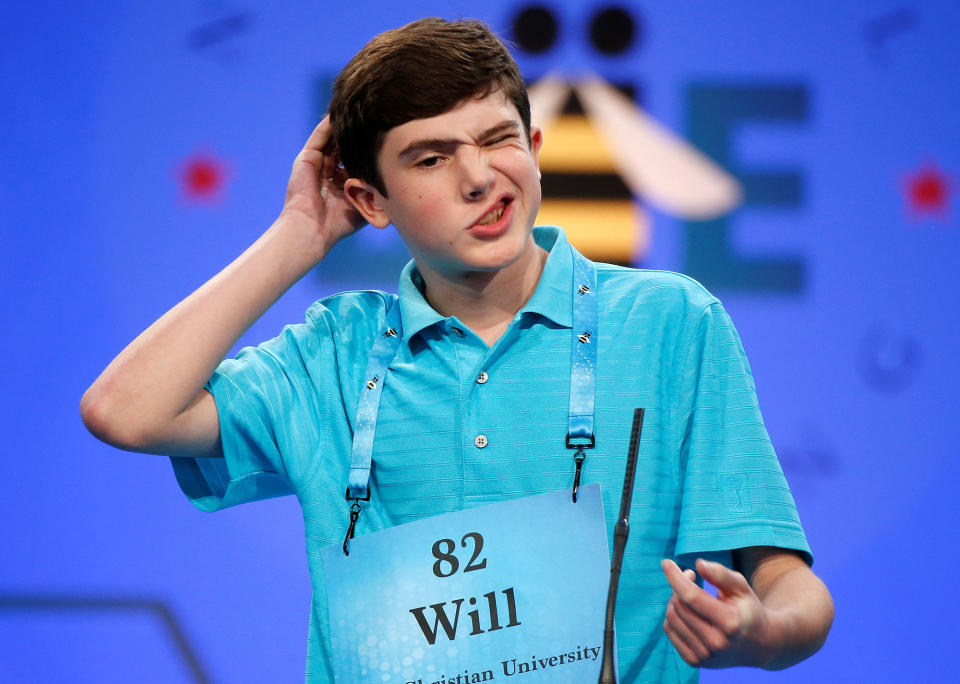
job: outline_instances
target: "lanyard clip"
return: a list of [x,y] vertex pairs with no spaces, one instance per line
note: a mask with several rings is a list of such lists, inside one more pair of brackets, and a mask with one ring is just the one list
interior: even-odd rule
[[579,437],[573,438],[569,432],[566,437],[566,447],[569,449],[577,449],[574,455],[575,467],[575,474],[572,492],[572,500],[575,504],[578,499],[578,493],[583,463],[586,457],[584,449],[591,449],[595,447],[595,438],[593,434],[589,434],[589,442],[574,443],[572,439],[587,439],[584,437]]
[[573,485],[572,496],[573,503],[576,503],[578,499],[578,492],[581,474],[582,465],[585,458],[585,456],[582,445],[578,449],[574,456],[576,467],[575,476]]
[[354,538],[356,525],[362,508],[359,501],[370,501],[370,489],[368,484],[366,490],[365,497],[361,498],[356,493],[352,498],[350,488],[348,487],[345,494],[347,500],[353,499],[350,508],[350,523],[343,544],[343,549],[345,556],[349,556],[349,540]]
[[343,549],[345,556],[349,556],[349,541],[355,536],[355,529],[361,510],[359,499],[355,499],[351,505],[350,510],[350,524],[343,543]]

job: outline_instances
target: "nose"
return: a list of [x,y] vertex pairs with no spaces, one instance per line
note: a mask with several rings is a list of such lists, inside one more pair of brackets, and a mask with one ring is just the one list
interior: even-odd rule
[[482,199],[490,192],[495,180],[495,175],[484,150],[477,148],[466,148],[464,152],[461,165],[461,180],[463,197],[472,201]]

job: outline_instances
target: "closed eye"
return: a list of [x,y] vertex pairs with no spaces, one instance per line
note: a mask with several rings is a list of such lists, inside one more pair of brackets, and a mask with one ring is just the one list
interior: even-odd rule
[[511,133],[511,134],[502,135],[490,140],[484,144],[488,146],[494,146],[506,142],[510,141],[516,138],[517,136]]

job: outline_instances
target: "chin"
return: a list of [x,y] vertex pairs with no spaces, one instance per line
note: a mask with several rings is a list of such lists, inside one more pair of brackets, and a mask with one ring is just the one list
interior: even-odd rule
[[526,240],[518,237],[505,237],[505,239],[486,246],[478,251],[471,260],[477,268],[484,270],[498,270],[508,267],[522,257],[526,248]]

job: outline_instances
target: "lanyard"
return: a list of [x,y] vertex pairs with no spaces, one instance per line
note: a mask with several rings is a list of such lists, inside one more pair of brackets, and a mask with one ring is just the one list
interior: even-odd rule
[[[595,265],[570,246],[573,259],[572,300],[572,332],[570,393],[566,447],[577,450],[574,456],[576,467],[572,500],[576,503],[582,464],[585,457],[584,449],[595,447],[594,426],[594,413],[597,354],[597,294]],[[352,448],[352,460],[345,497],[352,502],[350,510],[350,524],[343,546],[344,553],[349,556],[349,540],[353,538],[361,507],[359,502],[370,500],[369,482],[377,417],[387,369],[397,352],[403,336],[399,302],[395,300],[386,313],[386,328],[376,339],[368,360],[357,408]]]
[[352,460],[346,495],[347,499],[370,500],[369,481],[372,458],[374,437],[379,405],[388,365],[395,356],[402,336],[402,327],[399,302],[395,300],[386,313],[386,330],[376,338],[365,372],[365,380],[358,403],[352,447]]
[[585,456],[584,449],[595,448],[594,424],[595,385],[597,360],[597,294],[595,265],[570,246],[574,257],[573,296],[573,313],[570,385],[570,399],[568,419],[568,429],[565,444],[568,449],[576,449],[574,457],[576,468],[572,494],[573,503],[577,501],[582,466]]

